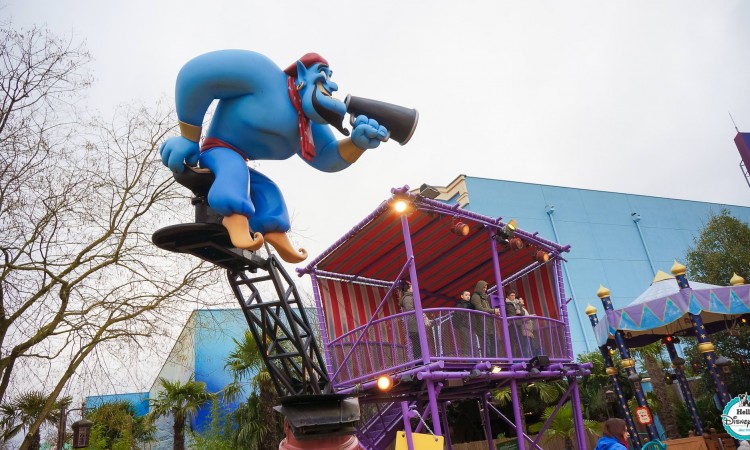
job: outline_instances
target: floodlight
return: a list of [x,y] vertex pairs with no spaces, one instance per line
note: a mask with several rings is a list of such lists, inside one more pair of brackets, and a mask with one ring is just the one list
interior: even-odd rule
[[393,381],[391,377],[387,375],[381,375],[377,380],[377,385],[378,389],[384,392],[386,392],[390,390],[393,386]]

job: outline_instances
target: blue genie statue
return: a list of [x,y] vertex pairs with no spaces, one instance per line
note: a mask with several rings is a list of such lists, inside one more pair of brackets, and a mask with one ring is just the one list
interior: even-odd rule
[[[351,135],[342,125],[348,103],[331,96],[339,88],[331,79],[332,72],[327,61],[317,53],[308,53],[284,70],[262,55],[251,51],[225,50],[204,54],[189,61],[181,70],[177,78],[175,96],[181,136],[169,138],[161,145],[162,162],[177,174],[185,170],[185,164],[209,169],[216,177],[208,192],[208,205],[223,217],[222,224],[227,230],[233,246],[243,249],[258,250],[267,241],[286,262],[299,263],[308,256],[304,249],[294,249],[286,233],[290,228],[289,216],[281,191],[274,182],[260,172],[248,167],[248,160],[283,160],[297,154],[316,169],[328,172],[340,171],[355,162],[366,150],[375,148],[389,136],[389,130],[374,118],[361,114],[353,120]],[[215,99],[219,101],[201,145],[202,125],[208,108]],[[330,125],[348,137],[336,140]]]

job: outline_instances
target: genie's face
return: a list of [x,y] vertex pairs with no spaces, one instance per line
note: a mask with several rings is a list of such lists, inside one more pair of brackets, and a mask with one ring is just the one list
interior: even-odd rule
[[298,63],[298,72],[297,85],[304,83],[300,91],[303,112],[312,121],[323,124],[330,124],[346,135],[348,135],[348,131],[343,128],[342,124],[346,111],[346,103],[332,97],[332,93],[338,90],[338,86],[330,79],[332,72],[328,66],[319,63],[307,68]]

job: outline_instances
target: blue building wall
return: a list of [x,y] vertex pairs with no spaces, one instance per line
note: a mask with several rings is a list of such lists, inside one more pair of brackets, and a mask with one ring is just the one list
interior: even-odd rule
[[[236,349],[235,341],[241,341],[245,332],[249,329],[241,309],[218,309],[216,310],[198,310],[194,320],[194,342],[195,364],[194,371],[196,380],[205,382],[208,392],[219,392],[233,380],[232,375],[225,368],[226,361],[230,353]],[[202,431],[210,419],[210,405],[199,409],[194,421],[196,431]],[[227,405],[229,409],[235,409],[239,404],[239,400]]]
[[[197,381],[205,382],[208,392],[218,392],[232,381],[232,375],[224,368],[226,360],[235,347],[234,340],[241,340],[248,327],[240,309],[214,309],[210,310],[196,310],[191,314],[158,374],[149,393],[149,398],[156,398],[161,390],[159,377],[174,381],[186,382],[192,376]],[[156,422],[155,442],[151,446],[151,450],[168,450],[172,448],[172,416],[159,418]],[[191,428],[199,432],[203,431],[209,423],[211,406],[207,405],[198,410],[191,423]],[[232,409],[237,406],[238,401],[227,406]]]
[[[566,297],[574,297],[569,306],[573,346],[576,353],[597,350],[589,321],[583,311],[589,303],[602,311],[601,302],[595,294],[600,284],[610,288],[615,307],[624,306],[632,301],[649,286],[654,276],[646,249],[655,269],[668,272],[676,259],[684,263],[684,257],[694,238],[710,216],[726,209],[740,220],[750,223],[750,208],[719,204],[571,188],[471,177],[467,176],[465,180],[469,203],[464,208],[485,215],[516,219],[523,230],[539,232],[541,236],[559,243],[571,245],[571,252],[564,255],[567,260]],[[640,215],[639,225],[643,236],[642,241],[632,214]]]
[[131,403],[134,406],[137,418],[138,417],[146,415],[149,411],[149,401],[148,392],[140,392],[136,393],[128,393],[86,397],[86,408],[89,409],[97,408],[103,404],[124,401]]

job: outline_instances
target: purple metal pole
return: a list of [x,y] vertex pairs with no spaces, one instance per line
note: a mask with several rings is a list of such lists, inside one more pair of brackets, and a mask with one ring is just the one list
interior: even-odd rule
[[451,435],[448,422],[447,415],[447,409],[450,404],[450,400],[445,402],[442,402],[439,406],[441,420],[445,431],[444,438],[444,442],[445,450],[452,450],[452,443],[450,435]]
[[565,393],[561,397],[552,413],[549,417],[545,422],[542,427],[539,431],[537,436],[532,443],[532,445],[537,446],[538,442],[543,437],[546,430],[550,426],[558,412],[562,407],[569,397],[572,389],[572,385],[569,386]]
[[567,309],[567,305],[565,301],[565,291],[564,282],[561,271],[561,260],[555,260],[553,268],[554,268],[553,272],[556,282],[555,284],[559,311],[561,319],[565,324],[564,330],[565,336],[565,342],[567,347],[569,358],[573,361],[573,355],[572,340],[570,332],[570,324]]
[[575,428],[576,437],[579,449],[586,448],[586,436],[583,421],[579,391],[577,378],[573,376],[572,381],[573,388],[571,392],[572,396],[571,402],[573,411]]
[[[698,349],[703,355],[714,383],[722,407],[724,407],[731,399],[720,372],[715,364],[717,357],[714,344],[708,340],[708,335],[703,324],[701,316],[688,312],[698,343]],[[671,270],[676,279],[683,295],[690,296],[692,293],[686,275],[686,267],[680,264],[676,263]]]
[[485,436],[487,441],[488,446],[488,450],[495,450],[494,441],[491,426],[491,419],[489,413],[488,397],[490,396],[490,392],[486,392],[482,397],[482,410]]
[[[493,268],[498,294],[499,302],[502,302],[502,297],[503,293],[502,288],[502,276],[500,271],[499,258],[497,252],[496,243],[492,237],[493,235],[491,228],[488,233],[493,263]],[[499,304],[497,305],[492,305],[500,310],[503,331],[504,345],[506,354],[506,358],[509,362],[513,360],[510,342],[510,335],[508,327],[507,317],[505,307]]]
[[407,401],[402,401],[401,404],[402,413],[404,424],[404,430],[407,443],[408,450],[414,450],[414,446],[411,427],[410,415],[409,406]]
[[666,342],[666,346],[671,362],[672,360],[674,370],[677,377],[678,384],[694,424],[696,435],[703,435],[703,428],[698,414],[696,405],[686,377],[684,373],[684,360],[678,356],[676,348],[673,342]]
[[[410,262],[409,267],[409,273],[412,286],[415,308],[415,318],[420,342],[422,359],[424,365],[428,365],[430,361],[429,348],[423,315],[415,259],[411,239],[407,215],[403,213],[401,220],[406,256]],[[442,433],[434,382],[429,379],[426,384],[432,417],[433,428],[436,435],[442,436]]]
[[[630,410],[626,402],[617,378],[618,371],[615,367],[610,354],[606,345],[599,346],[606,368],[606,372],[612,385],[617,401],[619,407],[625,419],[631,442],[635,449],[640,449],[642,444]],[[586,313],[589,317],[592,327],[596,327],[599,322],[596,312],[596,308],[590,307],[586,309]]]
[[[615,335],[615,341],[620,353],[622,365],[626,370],[632,382],[635,397],[639,407],[645,407],[650,413],[653,417],[653,413],[647,403],[646,398],[641,385],[638,373],[635,367],[635,362],[632,358],[628,348],[623,337],[621,330],[616,330]],[[601,287],[597,293],[603,304],[605,311],[610,311],[614,310],[610,296],[610,292],[607,288]],[[646,426],[647,434],[650,440],[654,440],[659,439],[659,435],[655,425],[653,423]]]
[[332,357],[330,352],[327,325],[323,311],[322,302],[316,274],[313,269],[310,274],[317,311],[319,328],[321,332],[321,343],[324,351],[326,362],[326,367],[329,377],[333,372]]
[[524,438],[525,432],[523,428],[522,414],[520,408],[520,400],[518,394],[517,380],[512,378],[511,383],[511,391],[514,414],[514,418],[518,444],[518,450],[525,450],[525,442]]

